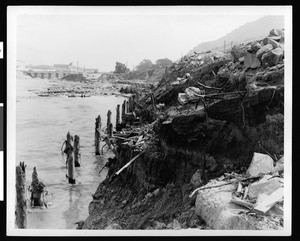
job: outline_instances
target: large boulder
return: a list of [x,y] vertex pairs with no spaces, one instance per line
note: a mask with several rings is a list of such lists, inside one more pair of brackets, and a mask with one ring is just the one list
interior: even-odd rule
[[270,44],[266,44],[268,45],[265,45],[256,52],[256,56],[257,58],[261,58],[264,54],[272,50],[273,48],[274,47]]
[[278,47],[279,48],[274,49],[271,51],[264,54],[261,59],[264,67],[268,67],[276,65],[282,60],[284,52],[282,48]]

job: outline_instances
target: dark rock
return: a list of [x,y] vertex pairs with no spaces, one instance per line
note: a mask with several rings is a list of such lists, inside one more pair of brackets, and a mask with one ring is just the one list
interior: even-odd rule
[[276,65],[282,60],[284,51],[283,50],[282,48],[277,48],[267,53],[265,53],[262,57],[262,63],[264,67],[267,67]]

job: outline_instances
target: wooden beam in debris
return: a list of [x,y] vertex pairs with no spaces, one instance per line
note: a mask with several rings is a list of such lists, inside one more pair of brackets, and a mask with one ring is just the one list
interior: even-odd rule
[[145,152],[142,152],[140,153],[131,160],[126,164],[118,171],[117,170],[116,175],[118,175],[125,169],[133,162]]

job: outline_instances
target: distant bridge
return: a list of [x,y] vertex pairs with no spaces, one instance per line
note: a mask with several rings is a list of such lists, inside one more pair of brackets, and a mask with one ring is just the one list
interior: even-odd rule
[[70,74],[72,74],[75,72],[67,71],[48,71],[44,70],[38,71],[28,70],[30,71],[23,71],[23,73],[33,78],[49,79],[54,78],[59,79],[64,77]]

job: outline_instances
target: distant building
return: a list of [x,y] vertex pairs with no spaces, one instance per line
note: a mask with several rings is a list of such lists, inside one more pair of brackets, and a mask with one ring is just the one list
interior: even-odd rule
[[85,73],[98,73],[98,69],[85,69]]

